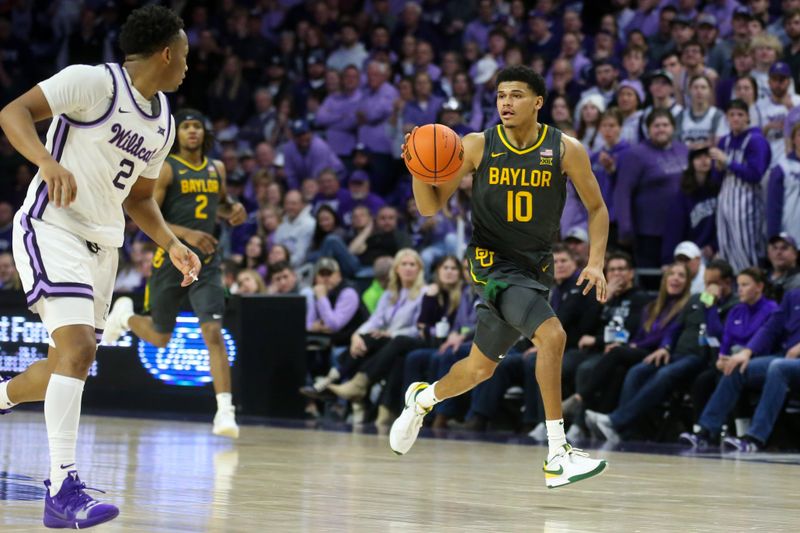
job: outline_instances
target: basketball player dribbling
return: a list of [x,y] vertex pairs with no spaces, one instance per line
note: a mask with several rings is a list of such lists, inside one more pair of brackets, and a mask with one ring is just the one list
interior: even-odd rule
[[502,124],[480,133],[469,134],[463,138],[464,161],[455,178],[436,187],[413,179],[414,195],[421,214],[431,216],[444,207],[465,174],[473,173],[473,236],[467,251],[471,278],[482,294],[484,302],[478,309],[478,321],[473,347],[468,357],[455,364],[446,376],[434,383],[413,383],[406,392],[404,410],[390,430],[390,446],[396,454],[406,454],[416,440],[424,417],[436,403],[468,391],[492,375],[500,360],[522,334],[537,346],[536,375],[545,409],[549,452],[543,468],[547,488],[553,488],[598,475],[606,468],[606,461],[590,459],[587,454],[571,447],[566,441],[561,408],[561,363],[567,336],[547,299],[553,280],[553,258],[551,246],[559,234],[559,224],[565,201],[567,175],[571,179],[589,215],[590,257],[577,282],[587,295],[594,287],[597,300],[603,303],[607,297],[603,268],[608,232],[608,213],[586,152],[580,142],[537,120],[546,95],[545,80],[527,66],[507,67],[498,73],[496,103]]
[[151,316],[134,315],[132,299],[125,297],[118,298],[109,314],[103,338],[104,343],[115,342],[126,330],[131,330],[140,338],[161,347],[166,347],[171,337],[182,301],[187,294],[200,323],[202,335],[209,352],[210,366],[218,407],[213,426],[213,434],[235,438],[239,436],[231,392],[231,373],[222,332],[221,322],[225,309],[225,291],[220,270],[221,257],[217,252],[217,239],[213,236],[218,216],[225,219],[233,226],[241,224],[248,218],[245,208],[227,195],[225,184],[225,168],[221,161],[207,159],[206,154],[212,145],[212,133],[206,129],[207,120],[198,110],[182,109],[175,114],[176,139],[170,156],[162,167],[154,195],[165,219],[177,236],[201,257],[204,266],[197,282],[187,287],[182,286],[180,272],[173,267],[163,248],[157,249],[153,261],[153,271],[145,291],[145,308]]
[[[85,492],[86,486],[78,477],[75,452],[84,382],[92,365],[111,301],[125,221],[122,207],[142,230],[168,253],[173,264],[180,270],[183,284],[188,286],[202,269],[198,257],[175,236],[165,223],[153,195],[159,173],[176,134],[164,91],[175,91],[185,77],[188,43],[181,20],[173,11],[155,5],[133,10],[120,31],[119,45],[125,56],[124,64],[70,66],[36,86],[6,106],[0,113],[0,124],[13,146],[39,169],[14,220],[13,252],[30,308],[40,315],[52,341],[46,359],[35,363],[13,379],[0,383],[0,409],[6,410],[19,403],[43,400],[51,463],[43,519],[46,527],[82,529],[114,519],[119,513],[117,506],[97,501]],[[45,146],[40,142],[34,124],[52,117]]]

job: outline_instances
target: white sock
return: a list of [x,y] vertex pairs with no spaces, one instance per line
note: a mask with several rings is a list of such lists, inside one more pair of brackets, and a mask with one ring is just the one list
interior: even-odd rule
[[9,409],[17,405],[9,399],[7,392],[7,388],[10,381],[0,382],[0,409]]
[[222,393],[216,394],[216,398],[217,402],[218,410],[228,410],[233,409],[232,400],[232,393]]
[[416,399],[417,404],[425,409],[428,409],[441,401],[436,397],[434,392],[435,386],[438,382],[434,382],[434,383],[424,389],[417,394]]
[[46,392],[44,403],[44,411],[49,443],[51,464],[50,473],[51,488],[50,495],[55,496],[60,489],[63,481],[67,476],[68,471],[76,470],[75,462],[75,452],[84,382],[79,379],[56,374],[52,374]]
[[567,443],[564,428],[564,423],[563,419],[558,419],[556,420],[547,420],[546,425],[548,438],[549,452],[549,456],[551,456],[560,449],[563,445]]

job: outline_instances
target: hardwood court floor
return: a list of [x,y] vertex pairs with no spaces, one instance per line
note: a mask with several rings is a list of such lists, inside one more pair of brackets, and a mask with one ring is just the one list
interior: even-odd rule
[[[421,438],[407,457],[397,457],[389,452],[387,437],[368,434],[250,426],[242,428],[242,437],[235,443],[210,435],[210,425],[184,422],[96,417],[83,417],[78,452],[80,472],[89,485],[109,491],[103,498],[122,507],[119,518],[92,531],[123,532],[456,532],[745,531],[797,531],[800,520],[800,465],[614,452],[593,452],[610,459],[611,468],[603,476],[560,489],[546,490],[540,469],[545,450],[541,447]],[[42,413],[19,411],[0,418],[0,531],[6,533],[41,531],[41,479],[47,472],[47,443]]]

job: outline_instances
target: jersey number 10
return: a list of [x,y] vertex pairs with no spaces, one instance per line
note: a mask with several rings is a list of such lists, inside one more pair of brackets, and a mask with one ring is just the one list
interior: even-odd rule
[[532,220],[533,208],[533,200],[532,193],[528,191],[515,191],[509,190],[507,193],[507,222],[528,222]]

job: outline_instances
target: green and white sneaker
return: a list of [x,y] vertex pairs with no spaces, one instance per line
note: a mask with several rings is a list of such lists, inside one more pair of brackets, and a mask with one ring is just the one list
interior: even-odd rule
[[423,408],[416,403],[416,398],[419,393],[430,386],[427,382],[415,382],[410,385],[405,395],[405,408],[399,417],[394,421],[389,434],[389,438],[390,446],[393,452],[398,455],[403,455],[407,453],[413,445],[416,440],[423,422],[424,416],[430,412],[432,408]]
[[607,462],[603,460],[590,459],[588,454],[579,449],[575,449],[569,444],[565,444],[545,461],[543,468],[547,488],[555,488],[593,477],[602,473],[607,468]]

